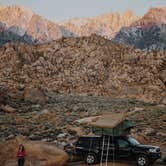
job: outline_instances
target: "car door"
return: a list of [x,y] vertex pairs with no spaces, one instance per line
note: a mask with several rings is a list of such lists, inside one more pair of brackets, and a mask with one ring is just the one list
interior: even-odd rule
[[116,145],[117,147],[116,152],[117,158],[129,158],[131,155],[131,150],[132,148],[129,142],[126,140],[122,138],[120,138],[116,140]]

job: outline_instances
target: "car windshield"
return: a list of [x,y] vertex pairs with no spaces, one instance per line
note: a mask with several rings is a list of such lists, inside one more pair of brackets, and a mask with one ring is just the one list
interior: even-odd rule
[[128,137],[128,141],[133,145],[137,145],[140,144],[138,141],[131,137]]

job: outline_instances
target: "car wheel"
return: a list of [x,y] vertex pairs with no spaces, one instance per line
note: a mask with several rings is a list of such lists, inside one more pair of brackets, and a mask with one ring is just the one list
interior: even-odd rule
[[138,156],[136,162],[137,160],[137,165],[140,166],[148,166],[149,164],[149,158],[145,155],[140,155]]
[[88,153],[85,158],[85,160],[86,164],[91,165],[98,163],[97,162],[97,158],[96,154],[92,153]]

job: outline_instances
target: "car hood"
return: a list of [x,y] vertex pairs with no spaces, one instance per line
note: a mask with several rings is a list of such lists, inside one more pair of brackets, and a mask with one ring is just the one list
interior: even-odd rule
[[150,149],[158,149],[160,147],[156,146],[148,145],[139,144],[135,146],[139,148]]

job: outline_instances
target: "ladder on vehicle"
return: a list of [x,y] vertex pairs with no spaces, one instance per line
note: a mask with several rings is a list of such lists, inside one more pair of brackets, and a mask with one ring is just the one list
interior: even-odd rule
[[[108,166],[108,161],[110,146],[110,140],[112,137],[112,142],[113,144],[114,140],[113,134],[111,137],[109,134],[108,139],[106,151],[106,159],[105,166]],[[106,141],[105,137],[107,136],[103,136],[102,149],[100,163],[99,165],[102,166],[103,165],[103,161],[105,146],[105,139]],[[115,149],[113,145],[112,149],[113,155],[112,153],[113,158],[113,162],[112,160],[113,166],[115,165],[115,150],[114,152]]]

